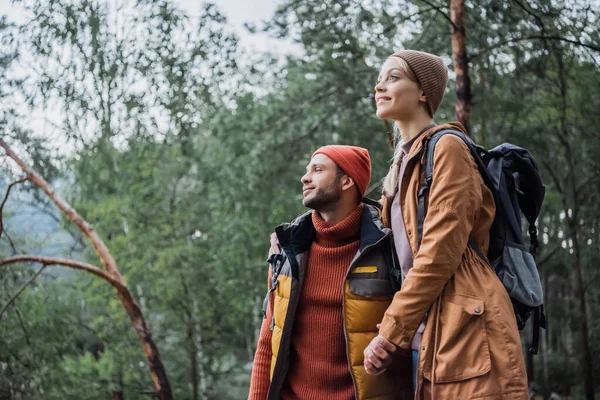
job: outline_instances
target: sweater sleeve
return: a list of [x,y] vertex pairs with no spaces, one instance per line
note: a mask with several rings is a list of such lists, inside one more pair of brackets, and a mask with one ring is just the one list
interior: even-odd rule
[[[272,349],[271,344],[272,332],[270,328],[270,324],[273,313],[273,304],[274,294],[271,293],[267,306],[266,317],[262,322],[258,343],[254,358],[248,400],[266,400],[270,383],[270,374],[272,355]],[[272,274],[272,270],[269,265],[268,282],[268,288],[271,289]]]

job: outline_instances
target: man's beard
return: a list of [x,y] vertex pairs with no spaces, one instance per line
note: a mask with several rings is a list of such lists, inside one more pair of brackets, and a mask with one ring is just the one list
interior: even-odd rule
[[333,207],[341,198],[340,192],[337,190],[338,184],[337,180],[330,184],[327,188],[323,189],[318,189],[316,193],[313,197],[303,199],[303,204],[307,207],[313,209],[317,211],[326,211]]

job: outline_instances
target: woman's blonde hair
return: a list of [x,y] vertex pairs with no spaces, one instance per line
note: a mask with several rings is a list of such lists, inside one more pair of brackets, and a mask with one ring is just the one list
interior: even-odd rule
[[[392,163],[388,172],[383,181],[383,194],[386,196],[391,196],[395,195],[398,186],[399,172],[399,168],[403,153],[402,146],[404,142],[398,125],[394,122],[393,127],[394,154],[392,159]],[[398,63],[398,68],[404,72],[408,78],[417,83],[419,83],[414,73],[406,61],[399,57],[390,56]]]

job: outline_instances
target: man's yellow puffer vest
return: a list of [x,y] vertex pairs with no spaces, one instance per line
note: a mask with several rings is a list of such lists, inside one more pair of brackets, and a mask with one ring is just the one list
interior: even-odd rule
[[[377,325],[382,319],[386,310],[393,299],[394,291],[390,274],[393,264],[391,231],[381,223],[378,208],[373,205],[365,204],[361,225],[361,235],[359,249],[348,268],[344,285],[343,311],[345,336],[349,368],[355,387],[355,399],[360,400],[389,400],[408,399],[413,396],[411,377],[411,360],[408,353],[400,353],[391,367],[381,375],[375,376],[366,374],[363,364],[364,359],[363,351],[378,332]],[[271,383],[268,396],[268,400],[280,400],[280,394],[289,366],[290,343],[295,314],[307,260],[308,253],[314,230],[309,211],[291,223],[279,226],[276,231],[282,251],[281,256],[272,256],[273,274],[272,289],[275,293],[273,306],[272,339]]]

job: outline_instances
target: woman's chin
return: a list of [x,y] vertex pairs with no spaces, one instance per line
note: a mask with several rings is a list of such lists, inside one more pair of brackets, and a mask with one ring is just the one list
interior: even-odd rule
[[384,108],[378,108],[376,112],[376,116],[381,119],[388,120],[394,120],[392,113],[391,113],[387,110]]

